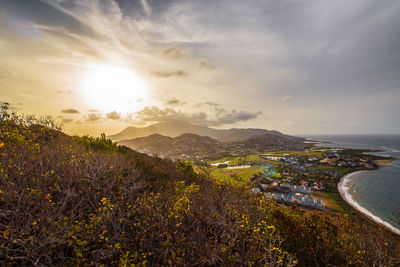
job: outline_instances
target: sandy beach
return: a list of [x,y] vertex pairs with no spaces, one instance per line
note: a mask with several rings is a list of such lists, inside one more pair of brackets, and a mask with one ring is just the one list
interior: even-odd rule
[[393,165],[389,164],[394,160],[390,159],[386,160],[386,159],[384,160],[375,160],[374,163],[378,165],[380,167],[390,167]]
[[[400,235],[400,230],[389,223],[380,218],[381,217],[376,216],[366,209],[358,204],[348,192],[348,190],[351,190],[351,177],[359,173],[363,172],[365,171],[359,171],[348,174],[341,178],[341,180],[338,185],[338,190],[343,200],[347,203],[357,211],[363,216],[364,216],[376,223],[382,226],[383,226],[392,232],[398,235]],[[387,163],[391,160],[383,160],[379,163],[382,164],[389,164]],[[380,166],[386,166],[384,165],[380,165],[377,163]]]

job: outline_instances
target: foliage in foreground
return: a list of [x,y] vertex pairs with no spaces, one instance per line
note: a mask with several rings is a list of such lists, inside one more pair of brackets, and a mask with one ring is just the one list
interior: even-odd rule
[[154,265],[200,265],[205,266],[218,265],[281,266],[354,265],[382,265],[393,266],[400,263],[397,257],[400,251],[398,239],[384,230],[358,222],[348,216],[332,216],[317,212],[305,217],[298,209],[284,209],[262,196],[249,194],[245,188],[217,182],[209,178],[206,173],[197,175],[189,163],[175,162],[147,156],[114,144],[105,138],[69,137],[50,124],[32,123],[11,116],[3,108],[0,125],[0,265],[116,265],[125,266],[133,264],[137,266]]

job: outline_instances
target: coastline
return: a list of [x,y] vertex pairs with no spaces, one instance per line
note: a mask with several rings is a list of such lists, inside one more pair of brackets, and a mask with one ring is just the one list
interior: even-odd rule
[[375,163],[380,167],[392,167],[392,165],[390,163],[394,160],[392,159],[383,159],[379,160],[375,160],[374,163]]
[[[396,228],[391,224],[385,221],[381,218],[373,214],[369,211],[357,203],[350,194],[346,193],[349,186],[350,178],[356,174],[369,170],[362,170],[360,171],[356,171],[343,176],[337,186],[337,189],[342,199],[357,212],[362,216],[383,227],[393,233],[400,236],[400,229]],[[392,160],[382,160],[382,162],[376,162],[380,166],[391,166],[387,164]]]

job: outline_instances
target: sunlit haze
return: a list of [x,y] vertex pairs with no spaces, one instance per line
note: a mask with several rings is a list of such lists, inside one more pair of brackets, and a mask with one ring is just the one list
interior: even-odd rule
[[92,66],[84,76],[82,83],[82,99],[86,100],[87,104],[103,112],[111,112],[115,110],[123,112],[130,112],[139,111],[143,106],[148,94],[148,87],[143,80],[139,77],[131,70],[113,66],[100,66]]

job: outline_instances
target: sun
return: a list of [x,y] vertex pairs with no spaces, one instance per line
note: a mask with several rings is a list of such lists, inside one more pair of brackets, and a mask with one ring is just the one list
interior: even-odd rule
[[85,75],[82,84],[82,90],[85,98],[90,107],[103,112],[109,112],[113,111],[122,112],[134,112],[139,110],[144,107],[144,103],[148,95],[148,87],[144,80],[139,77],[135,72],[127,68],[112,66],[95,66],[89,68],[89,70]]

